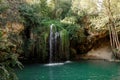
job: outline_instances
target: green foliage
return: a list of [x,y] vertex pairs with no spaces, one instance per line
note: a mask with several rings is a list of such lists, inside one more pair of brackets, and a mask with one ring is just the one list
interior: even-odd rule
[[32,34],[33,34],[34,40],[32,37],[31,39],[31,35],[29,38],[25,38],[24,49],[25,57],[27,57],[27,58],[31,56],[34,57],[35,57],[36,54],[36,59],[41,58],[41,60],[44,60],[44,56],[47,55],[45,45],[46,47],[47,41],[45,41],[47,35],[46,31],[47,33],[46,25],[43,25],[42,20],[49,18],[50,13],[49,10],[50,10],[47,5],[46,2],[46,0],[40,0],[40,3],[32,4],[33,5],[27,4],[22,4],[19,9],[20,13],[23,18],[23,22],[25,25],[25,33],[27,33],[26,37],[27,36],[28,36]]
[[69,24],[71,25],[67,24],[67,28],[66,26],[65,28],[67,31],[69,35],[69,40],[72,40],[77,43],[83,42],[86,38],[87,37],[84,33],[84,28],[77,24]]
[[16,54],[12,53],[8,53],[2,52],[2,54],[0,56],[1,60],[0,58],[0,80],[18,80],[18,79],[13,69],[13,66],[14,68],[17,64],[19,68],[20,66],[21,70],[23,68],[22,64],[18,61],[18,58]]
[[22,16],[24,21],[23,21],[27,28],[28,27],[35,27],[39,25],[40,25],[40,18],[41,20],[39,13],[40,12],[35,9],[37,8],[31,5],[25,4],[24,4],[20,6],[19,10],[21,14],[21,16]]
[[0,63],[0,80],[18,80],[18,79],[13,69],[14,66],[17,65],[21,68],[23,67],[21,63],[17,60],[17,56],[15,54],[11,54],[7,53],[9,54],[5,57],[7,58],[6,61]]
[[23,18],[23,22],[25,23],[26,27],[30,27],[28,28],[32,27],[36,27],[40,26],[41,22],[42,19],[45,18],[46,18],[50,16],[50,8],[47,6],[46,1],[47,0],[41,0],[41,2],[40,3],[31,5],[27,4],[22,4],[19,8],[20,13]]
[[40,4],[38,4],[39,6],[40,7],[36,6],[37,9],[38,7],[41,14],[41,17],[50,17],[51,15],[51,10],[47,5],[47,0],[41,0]]
[[0,80],[18,80],[18,79],[15,73],[14,72],[14,71],[11,67],[2,65],[0,67]]
[[42,58],[40,59],[44,62],[48,55],[47,41],[48,37],[48,33],[42,33],[39,37],[37,42],[36,43],[36,51],[38,56],[36,57],[40,58]]
[[65,24],[62,24],[59,20],[47,19],[43,19],[41,23],[43,26],[47,26],[48,27],[52,24],[54,24],[57,28],[59,30],[63,29],[64,25]]
[[2,36],[2,30],[0,30],[0,40]]
[[[21,68],[22,68],[22,64],[18,61],[18,56],[16,52],[17,52],[16,49],[16,45],[11,42],[9,38],[10,37],[11,37],[9,33],[9,35],[7,34],[8,37],[3,37],[4,33],[3,29],[1,27],[0,29],[0,80],[18,80],[18,79],[13,69],[13,67],[17,66],[16,65],[20,67]],[[7,18],[6,20],[6,18],[7,14],[5,13],[9,12],[7,11],[10,6],[7,0],[0,0],[0,15],[1,13],[0,20],[0,25],[6,22],[7,21],[8,17]],[[5,18],[3,15],[5,14]]]
[[78,40],[78,34],[77,34],[80,29],[80,26],[76,25],[70,25],[65,29],[69,32],[70,40],[75,39],[73,40]]
[[31,33],[33,35],[32,39],[31,36],[28,40],[27,38],[25,42],[26,42],[24,45],[24,54],[25,56],[23,57],[29,58],[30,56],[33,60],[34,57],[37,61],[39,59],[40,62],[44,62],[48,55],[48,50],[47,52],[48,48],[47,47],[48,43],[49,29],[48,27],[36,27],[31,30],[30,35]]
[[52,14],[50,14],[51,16],[51,18],[56,19],[64,19],[69,10],[70,10],[71,6],[71,0],[48,0],[50,1],[46,4],[52,9],[50,9]]
[[68,32],[64,29],[60,31],[60,40],[61,38],[60,43],[61,45],[61,49],[60,53],[64,53],[64,54],[67,59],[68,60],[70,56],[69,55],[69,51],[70,43],[69,36]]
[[18,80],[16,75],[13,69],[13,67],[17,66],[22,69],[23,67],[23,66],[18,60],[18,56],[17,52],[16,45],[12,43],[11,42],[8,38],[4,38],[2,37],[2,33],[1,31],[1,35],[0,39],[1,37],[0,42],[0,80]]
[[9,7],[7,1],[0,0],[0,14],[6,11]]
[[71,7],[71,0],[68,0],[64,1],[66,0],[62,1],[62,0],[57,4],[59,5],[57,9],[61,9],[60,8],[62,9],[61,17],[63,20],[66,16]]

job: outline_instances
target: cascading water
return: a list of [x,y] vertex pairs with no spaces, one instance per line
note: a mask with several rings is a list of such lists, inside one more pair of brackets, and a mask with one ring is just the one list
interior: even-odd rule
[[49,42],[50,48],[49,52],[50,50],[50,56],[49,54],[50,58],[49,56],[49,62],[52,63],[53,51],[53,38],[54,40],[53,33],[53,23],[50,27],[50,37]]
[[50,52],[49,57],[50,55],[49,60],[49,62],[52,63],[54,61],[52,60],[57,60],[53,58],[56,58],[56,56],[59,52],[58,48],[59,48],[58,42],[59,32],[57,32],[54,26],[54,24],[51,24],[50,29],[50,36],[49,41],[50,49],[49,47],[50,51],[49,49]]
[[46,66],[52,66],[59,65],[63,65],[65,63],[53,63],[53,61],[54,55],[52,54],[59,52],[57,51],[58,45],[57,46],[58,41],[57,41],[59,36],[59,32],[56,32],[54,29],[54,24],[51,24],[50,27],[50,32],[49,45],[50,48],[49,49],[50,52],[49,57],[49,64],[46,64]]
[[49,44],[49,63],[51,63],[58,62],[63,60],[64,61],[70,59],[68,58],[69,52],[69,41],[66,31],[63,29],[61,29],[58,31],[54,24],[52,24],[50,25],[50,29]]

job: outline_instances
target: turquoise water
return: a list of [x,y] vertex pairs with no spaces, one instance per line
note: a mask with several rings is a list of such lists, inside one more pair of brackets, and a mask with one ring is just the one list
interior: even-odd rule
[[33,64],[25,65],[25,68],[22,70],[16,70],[16,72],[20,80],[120,80],[120,63],[111,62],[101,61],[78,61],[80,62],[75,62],[67,63],[60,65],[51,66],[47,66],[43,64]]

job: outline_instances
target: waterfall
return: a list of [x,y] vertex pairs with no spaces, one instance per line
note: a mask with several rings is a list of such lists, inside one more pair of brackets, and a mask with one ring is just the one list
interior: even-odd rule
[[59,32],[57,32],[54,26],[54,24],[51,24],[50,27],[50,36],[49,41],[50,49],[49,47],[50,51],[49,49],[50,52],[49,57],[50,55],[49,60],[49,62],[52,63],[54,61],[52,60],[57,60],[53,58],[56,58],[56,56],[59,52],[58,51],[58,45],[59,47],[58,42]]
[[49,43],[49,63],[51,63],[58,62],[64,60],[62,61],[69,60],[69,39],[67,35],[68,35],[67,31],[66,30],[62,28],[63,29],[56,29],[60,27],[55,27],[53,23],[52,25],[51,23],[50,28]]
[[50,48],[49,52],[50,50],[50,56],[49,54],[50,58],[49,56],[49,62],[52,63],[53,51],[53,39],[54,41],[53,32],[53,23],[50,27],[50,37],[49,42]]

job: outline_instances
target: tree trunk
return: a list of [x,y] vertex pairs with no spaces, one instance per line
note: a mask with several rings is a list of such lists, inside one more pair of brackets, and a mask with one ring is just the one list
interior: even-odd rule
[[109,27],[108,25],[109,30],[110,40],[111,46],[113,53],[113,54],[116,59],[120,59],[120,49],[119,46],[120,48],[119,44],[118,33],[117,35],[116,27],[114,21],[114,20],[110,6],[112,6],[110,4],[110,0],[107,0],[108,3],[107,12],[109,19]]

